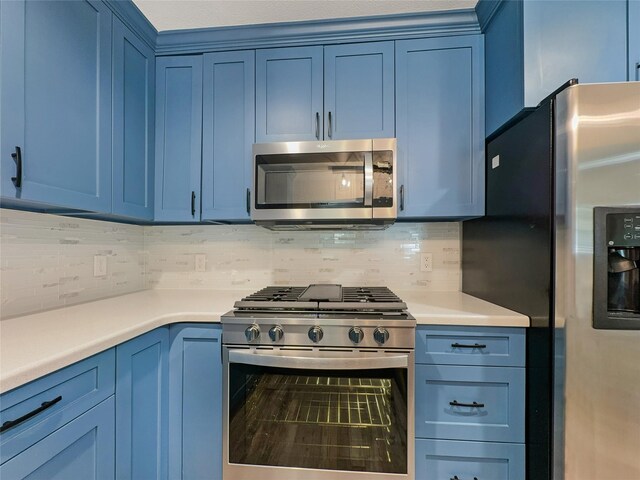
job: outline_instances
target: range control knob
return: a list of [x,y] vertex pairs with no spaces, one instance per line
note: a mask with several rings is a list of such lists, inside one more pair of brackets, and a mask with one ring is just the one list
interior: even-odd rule
[[317,343],[321,341],[323,337],[323,331],[321,327],[319,326],[315,326],[311,328],[310,327],[308,334],[309,339],[313,342]]
[[350,340],[355,344],[357,344],[361,342],[364,338],[364,334],[363,330],[359,327],[352,327],[349,331],[348,335]]
[[271,328],[268,333],[270,338],[273,342],[277,342],[281,340],[284,336],[284,332],[281,326],[280,325],[276,325],[272,327]]
[[389,333],[385,328],[379,327],[374,330],[373,334],[374,338],[374,339],[377,343],[382,345],[382,344],[386,343],[389,338]]
[[260,334],[260,330],[258,325],[256,324],[251,324],[245,331],[245,335],[248,342],[252,342],[257,340],[259,338]]

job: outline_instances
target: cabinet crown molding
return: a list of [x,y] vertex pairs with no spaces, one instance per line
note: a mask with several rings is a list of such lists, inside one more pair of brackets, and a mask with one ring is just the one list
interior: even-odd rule
[[450,11],[337,19],[282,23],[169,31],[159,32],[156,41],[156,55],[169,55],[207,52],[240,49],[266,48],[368,41],[374,41],[471,34],[481,33],[475,9],[462,9]]

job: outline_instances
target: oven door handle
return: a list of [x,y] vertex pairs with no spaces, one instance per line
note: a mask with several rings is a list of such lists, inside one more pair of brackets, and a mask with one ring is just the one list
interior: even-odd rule
[[230,363],[238,363],[259,366],[279,368],[288,368],[322,370],[351,370],[397,368],[408,368],[409,359],[407,355],[359,356],[346,356],[319,357],[288,355],[277,355],[259,352],[251,353],[246,351],[230,350],[228,358]]

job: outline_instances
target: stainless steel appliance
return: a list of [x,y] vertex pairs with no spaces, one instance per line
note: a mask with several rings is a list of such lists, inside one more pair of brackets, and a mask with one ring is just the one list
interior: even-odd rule
[[377,139],[332,141],[283,142],[253,145],[254,186],[250,209],[251,219],[259,225],[276,230],[323,229],[360,229],[385,228],[394,222],[397,215],[396,186],[396,139]]
[[531,316],[532,327],[527,332],[527,479],[640,479],[640,387],[640,316],[637,311],[640,294],[637,259],[640,245],[640,82],[577,85],[574,80],[533,109],[525,110],[487,141],[487,217],[463,223],[463,291]]
[[307,287],[268,287],[235,303],[235,309],[222,317],[223,333],[223,480],[315,480],[414,479],[414,360],[415,320],[406,310],[406,304],[385,287],[343,287],[339,285],[311,285]]

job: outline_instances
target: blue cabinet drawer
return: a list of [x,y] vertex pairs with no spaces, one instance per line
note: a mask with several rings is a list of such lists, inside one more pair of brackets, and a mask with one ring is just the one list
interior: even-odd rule
[[8,480],[30,479],[65,480],[77,479],[88,480],[103,480],[115,478],[114,465],[114,399],[111,397],[44,438],[0,466],[0,478]]
[[526,343],[525,328],[479,327],[450,327],[430,326],[417,328],[415,359],[416,363],[431,364],[460,365],[517,366],[525,366]]
[[439,480],[448,479],[471,480],[523,480],[525,476],[525,446],[516,444],[501,444],[485,442],[471,442],[432,440],[424,440],[418,439],[416,443],[416,480]]
[[525,369],[510,367],[499,368],[489,367],[445,366],[416,365],[415,375],[416,393],[415,399],[416,437],[444,439],[473,440],[508,442],[524,442],[525,374]]
[[56,429],[67,423],[113,394],[115,382],[115,354],[113,348],[6,393],[0,397],[0,424],[17,419],[41,407],[44,402],[49,402],[61,396],[61,399],[46,409],[12,428],[6,430],[0,434],[0,463],[3,463],[46,436]]

